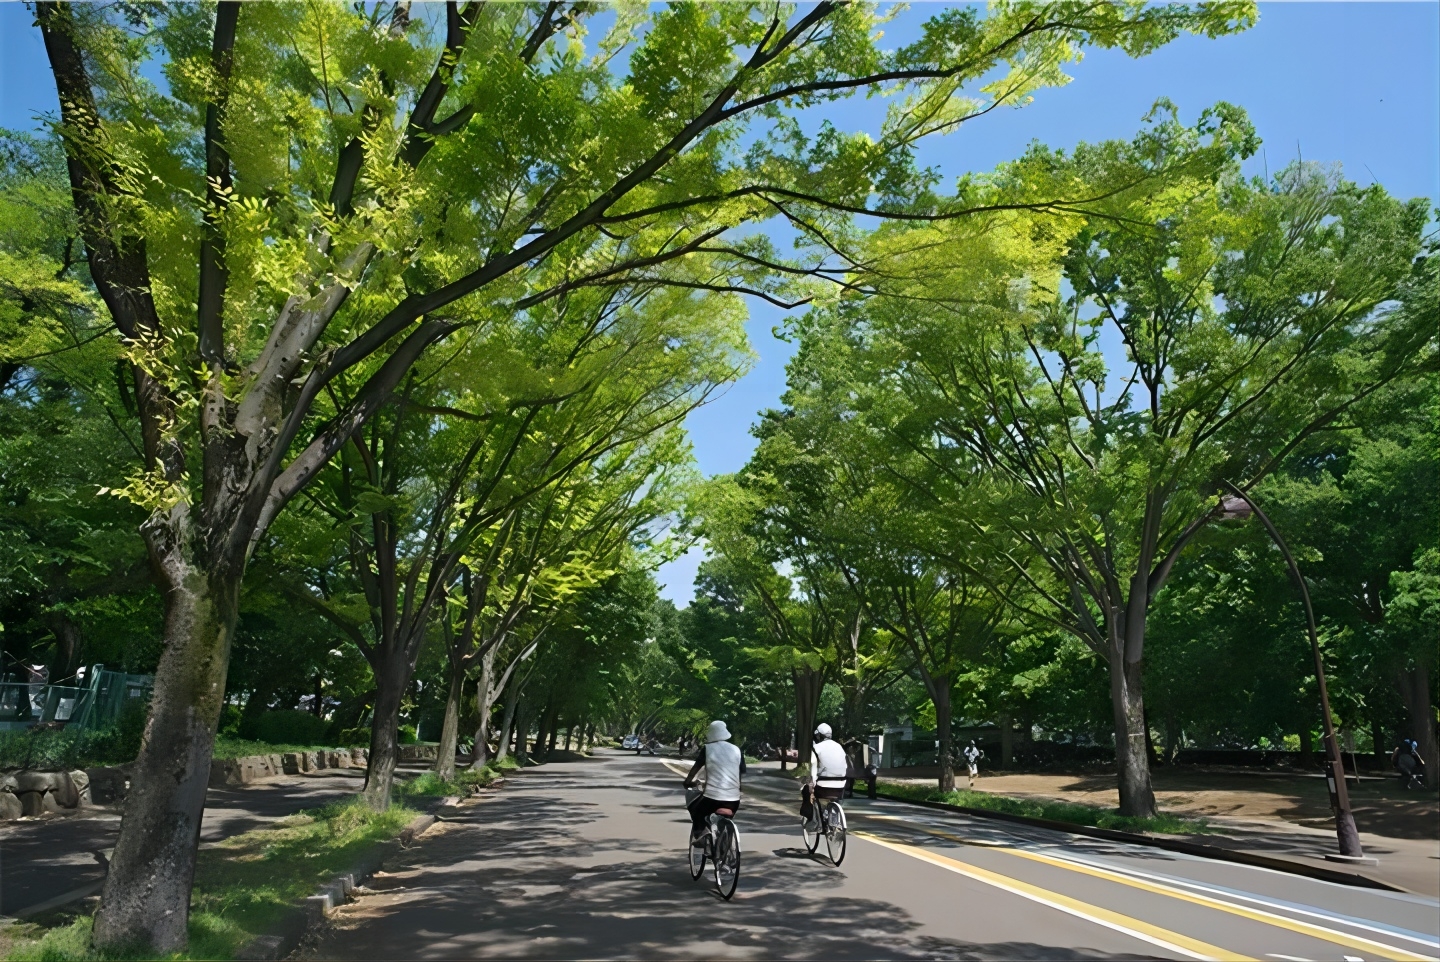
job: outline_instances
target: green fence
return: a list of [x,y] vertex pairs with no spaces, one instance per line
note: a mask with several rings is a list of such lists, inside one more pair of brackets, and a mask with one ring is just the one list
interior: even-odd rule
[[130,699],[148,698],[153,682],[153,676],[106,670],[102,664],[80,670],[76,677],[77,685],[64,685],[21,681],[10,679],[0,680],[0,729],[28,728],[38,724],[60,723],[67,727],[99,729],[112,725]]

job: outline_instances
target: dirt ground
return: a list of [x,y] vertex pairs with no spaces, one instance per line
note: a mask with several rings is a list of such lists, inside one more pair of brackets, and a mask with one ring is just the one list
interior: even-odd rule
[[[1159,808],[1177,815],[1265,820],[1276,819],[1312,828],[1327,828],[1333,824],[1324,778],[1290,773],[1156,768],[1152,773]],[[1352,777],[1349,782],[1352,805],[1359,831],[1395,839],[1440,840],[1440,802],[1433,791],[1403,791],[1395,778],[1364,777],[1358,786]],[[1114,808],[1119,804],[1114,774],[1012,773],[982,772],[974,789],[1017,797],[1032,796]],[[895,769],[881,775],[909,779],[930,774],[917,769]],[[962,771],[956,781],[963,788],[966,780]]]

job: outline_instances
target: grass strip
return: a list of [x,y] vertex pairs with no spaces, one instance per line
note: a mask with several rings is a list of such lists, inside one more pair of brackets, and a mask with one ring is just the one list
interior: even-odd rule
[[1039,799],[1019,798],[969,790],[941,792],[936,787],[899,783],[882,778],[877,786],[890,795],[911,800],[934,802],[1106,829],[1139,833],[1176,834],[1197,834],[1216,833],[1218,829],[1203,819],[1190,819],[1164,813],[1151,817],[1123,816],[1112,810],[1086,804]]
[[[357,798],[292,815],[268,828],[244,833],[200,851],[189,923],[189,951],[166,959],[231,959],[246,942],[273,929],[293,906],[337,875],[350,869],[375,843],[395,837],[419,813],[401,804],[392,805],[386,812],[375,812]],[[14,924],[5,934],[5,959],[66,962],[70,960],[155,958],[149,953],[97,956],[89,946],[93,917],[86,915],[49,929],[30,923]]]
[[469,796],[472,788],[489,786],[502,776],[503,772],[519,769],[520,765],[508,756],[503,761],[489,763],[480,769],[465,767],[457,769],[453,777],[449,779],[443,778],[433,771],[426,771],[412,779],[396,782],[394,791],[399,798],[420,797]]

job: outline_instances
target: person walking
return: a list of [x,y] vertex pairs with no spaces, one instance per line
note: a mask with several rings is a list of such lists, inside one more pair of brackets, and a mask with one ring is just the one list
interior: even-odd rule
[[977,745],[973,738],[970,743],[962,752],[967,764],[969,783],[969,788],[974,789],[975,781],[978,776],[978,760],[983,757],[985,753]]

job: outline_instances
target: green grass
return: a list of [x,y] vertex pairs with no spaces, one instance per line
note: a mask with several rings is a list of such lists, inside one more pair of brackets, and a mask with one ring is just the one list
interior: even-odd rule
[[[230,959],[248,940],[273,928],[287,910],[318,887],[349,868],[375,843],[393,837],[418,813],[399,804],[380,814],[371,810],[356,798],[286,818],[271,828],[253,831],[224,841],[200,852],[189,925],[190,950],[171,959]],[[49,962],[100,958],[89,949],[92,918],[85,916],[48,930],[32,925],[9,927],[5,958]],[[121,955],[102,958],[154,958],[149,954]]]
[[453,778],[446,780],[431,770],[407,781],[396,781],[394,791],[396,796],[402,798],[424,796],[468,796],[474,787],[487,787],[500,775],[496,766],[488,765],[482,769],[458,768]]
[[881,779],[878,788],[889,795],[910,800],[935,802],[1114,830],[1144,833],[1179,834],[1199,834],[1215,832],[1216,828],[1203,819],[1189,819],[1163,813],[1153,818],[1123,816],[1111,810],[1084,804],[1034,799],[1023,799],[983,792],[960,790],[943,793],[934,787],[902,784]]

